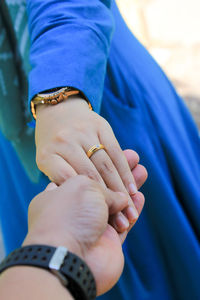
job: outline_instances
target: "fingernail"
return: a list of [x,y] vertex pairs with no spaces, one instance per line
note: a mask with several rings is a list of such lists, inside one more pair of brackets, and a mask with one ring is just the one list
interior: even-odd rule
[[132,195],[136,194],[138,190],[137,189],[134,183],[130,183],[132,184],[129,184],[129,194]]
[[130,223],[132,223],[136,221],[137,220],[139,216],[137,211],[134,207],[130,206],[127,208],[127,216],[129,220]]
[[118,228],[121,229],[127,229],[129,226],[130,225],[129,222],[126,217],[122,214],[118,214],[116,217],[115,223]]

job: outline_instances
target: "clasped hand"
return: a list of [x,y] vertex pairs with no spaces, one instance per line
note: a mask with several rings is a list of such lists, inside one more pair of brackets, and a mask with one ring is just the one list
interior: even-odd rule
[[[59,185],[69,178],[78,174],[82,174],[100,183],[102,187],[107,187],[114,191],[122,192],[126,194],[128,199],[128,204],[122,211],[110,216],[109,223],[119,232],[123,232],[136,222],[138,216],[138,212],[131,198],[137,191],[137,187],[126,158],[117,141],[110,126],[106,120],[88,109],[88,105],[86,101],[77,97],[72,97],[67,100],[55,106],[41,106],[37,108],[36,137],[36,146],[37,152],[36,159],[39,169],[47,175],[49,179]],[[144,178],[147,176],[144,168],[138,164],[139,158],[135,152],[132,161],[132,167],[136,165],[137,171]],[[100,150],[93,154],[90,159],[86,156],[87,151],[95,144],[103,144],[107,150]]]
[[[29,228],[27,236],[23,245],[40,244],[45,244],[53,246],[64,246],[74,253],[81,257],[89,266],[96,280],[98,296],[108,290],[116,283],[120,276],[123,269],[124,262],[124,258],[121,245],[121,237],[108,222],[109,214],[114,214],[124,209],[128,203],[128,199],[126,194],[111,191],[98,183],[84,176],[79,175],[69,179],[63,184],[58,187],[53,183],[49,184],[45,191],[40,194],[33,199],[29,207]],[[144,202],[143,198],[135,196],[134,202],[140,215]],[[136,184],[140,185],[139,180]]]

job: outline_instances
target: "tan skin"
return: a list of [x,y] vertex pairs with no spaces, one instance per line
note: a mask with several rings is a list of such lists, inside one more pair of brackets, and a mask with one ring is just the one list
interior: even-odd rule
[[[65,180],[78,174],[83,174],[114,191],[119,191],[127,194],[128,200],[128,205],[123,211],[118,213],[110,218],[110,222],[118,232],[123,232],[136,222],[138,215],[137,211],[130,197],[137,191],[135,181],[129,167],[125,156],[118,143],[110,126],[106,120],[94,112],[89,110],[87,102],[78,96],[73,96],[66,100],[54,106],[41,105],[37,107],[36,113],[37,117],[36,124],[36,146],[37,152],[36,159],[39,169],[47,175],[50,179],[58,185],[62,184]],[[93,145],[102,143],[106,147],[106,151],[102,150],[97,151],[89,160],[86,153]],[[135,161],[139,161],[138,155]]]
[[[64,246],[81,257],[86,261],[93,273],[97,284],[97,291],[98,295],[104,293],[108,290],[116,283],[120,276],[123,269],[124,262],[124,258],[121,245],[125,237],[125,234],[118,234],[112,226],[108,225],[109,214],[113,215],[127,207],[128,199],[126,194],[111,191],[100,184],[84,176],[75,176],[58,187],[52,182],[45,191],[41,193],[32,200],[29,209],[29,228],[27,236],[23,244],[25,245],[34,244],[45,244],[55,246]],[[11,268],[4,272],[0,279],[0,299],[5,299],[9,300],[13,299],[20,300],[27,299],[31,300],[36,299],[56,299],[60,300],[65,299],[73,299],[68,292],[60,283],[56,277],[47,271],[31,267],[19,267]],[[124,152],[139,189],[146,179],[146,173],[145,169],[136,163],[136,154],[129,150]],[[131,197],[139,215],[141,213],[144,203],[144,196],[139,192]],[[109,263],[109,270],[107,267]]]

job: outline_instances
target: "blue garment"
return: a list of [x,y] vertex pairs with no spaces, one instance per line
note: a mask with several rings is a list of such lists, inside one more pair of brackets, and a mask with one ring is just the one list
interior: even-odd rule
[[29,23],[29,27],[31,34],[31,51],[30,60],[33,68],[30,74],[29,87],[29,100],[36,94],[42,91],[61,86],[71,86],[76,88],[83,92],[85,96],[89,99],[95,111],[99,112],[100,108],[106,71],[106,67],[113,29],[113,18],[110,8],[111,0],[99,0],[59,1],[27,0],[27,6]]
[[[106,300],[118,299],[157,300],[200,300],[200,194],[199,190],[200,174],[199,156],[200,152],[200,142],[197,129],[188,111],[164,73],[144,48],[130,32],[121,17],[114,2],[110,8],[110,1],[85,0],[67,1],[59,1],[27,0],[32,44],[31,59],[33,70],[30,75],[30,98],[39,91],[58,86],[71,85],[82,90],[91,102],[96,111],[101,110],[101,114],[109,121],[122,148],[135,149],[139,154],[142,162],[147,168],[149,175],[147,182],[142,189],[146,199],[145,207],[137,224],[129,234],[124,246],[126,260],[124,272],[118,284],[108,293],[99,299]],[[40,185],[33,185],[28,178],[8,142],[0,136],[0,165],[4,171],[0,176],[3,189],[1,211],[0,211],[6,246],[8,252],[20,245],[25,234],[27,205],[33,195],[45,186],[46,179],[42,175]],[[113,34],[113,16],[116,28]],[[8,181],[11,188],[6,187]]]

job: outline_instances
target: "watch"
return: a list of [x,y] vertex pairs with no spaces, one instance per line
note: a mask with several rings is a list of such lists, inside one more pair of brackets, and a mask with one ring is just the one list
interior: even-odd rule
[[[69,96],[76,95],[81,95],[83,96],[81,92],[78,90],[71,87],[64,87],[62,88],[58,88],[49,90],[45,92],[37,94],[31,101],[31,111],[34,118],[35,120],[36,118],[36,108],[35,110],[36,105],[42,104],[46,104],[55,105],[67,99],[68,99]],[[88,100],[84,97],[82,98],[85,100],[86,100],[89,106],[89,109],[92,110],[92,107]]]
[[77,300],[92,300],[96,298],[96,285],[95,280],[92,273],[86,263],[80,258],[76,255],[70,252],[64,247],[59,247],[57,248],[45,245],[30,245],[15,250],[9,255],[4,259],[0,265],[0,273],[8,268],[21,265],[37,267],[45,269],[49,271],[58,277],[62,284],[66,287],[73,297]]

